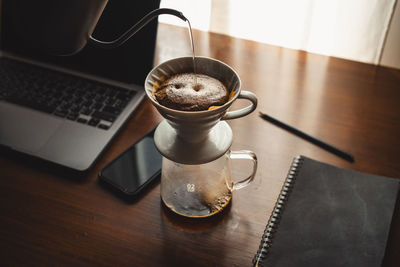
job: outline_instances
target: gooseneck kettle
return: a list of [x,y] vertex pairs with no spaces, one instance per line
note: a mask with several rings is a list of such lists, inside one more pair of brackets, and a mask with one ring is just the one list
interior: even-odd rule
[[14,10],[16,15],[15,20],[24,21],[24,25],[19,24],[20,29],[16,29],[22,40],[29,43],[33,46],[38,47],[50,54],[55,55],[72,55],[77,53],[85,47],[88,42],[103,48],[114,48],[120,46],[152,20],[160,15],[165,14],[177,16],[184,21],[187,21],[186,17],[180,12],[176,10],[167,8],[162,8],[151,11],[117,39],[110,41],[104,41],[96,39],[92,34],[106,5],[109,0],[39,0],[35,1],[29,0],[3,0]]

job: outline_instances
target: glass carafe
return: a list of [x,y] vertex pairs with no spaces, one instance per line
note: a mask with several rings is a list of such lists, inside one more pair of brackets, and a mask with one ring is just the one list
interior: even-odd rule
[[[205,217],[213,215],[224,209],[230,202],[232,198],[232,192],[246,186],[253,181],[257,167],[257,160],[256,156],[253,152],[244,150],[240,151],[232,151],[228,150],[224,155],[210,162],[196,165],[190,165],[177,163],[164,157],[163,159],[161,183],[161,197],[165,205],[173,211],[181,215],[189,217]],[[250,160],[252,163],[252,170],[249,176],[239,181],[233,181],[231,170],[231,160]]]

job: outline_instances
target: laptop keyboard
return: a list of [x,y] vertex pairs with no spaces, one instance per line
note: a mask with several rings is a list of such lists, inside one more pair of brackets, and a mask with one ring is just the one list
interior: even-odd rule
[[4,101],[30,108],[56,116],[87,125],[107,130],[117,118],[122,111],[135,94],[135,92],[130,90],[100,83],[86,79],[58,72],[10,59],[1,57],[0,60],[0,101]]

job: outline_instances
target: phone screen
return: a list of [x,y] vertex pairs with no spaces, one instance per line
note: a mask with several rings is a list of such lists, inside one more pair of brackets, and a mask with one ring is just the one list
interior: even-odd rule
[[154,144],[153,138],[151,135],[147,135],[115,159],[100,172],[100,178],[126,194],[134,195],[140,192],[145,186],[148,183],[152,180],[158,177],[161,169],[162,156],[157,150]]

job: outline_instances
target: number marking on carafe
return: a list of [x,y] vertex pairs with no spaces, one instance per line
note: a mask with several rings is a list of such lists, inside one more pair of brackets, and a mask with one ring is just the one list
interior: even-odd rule
[[187,191],[190,192],[194,192],[195,190],[195,184],[187,184]]

